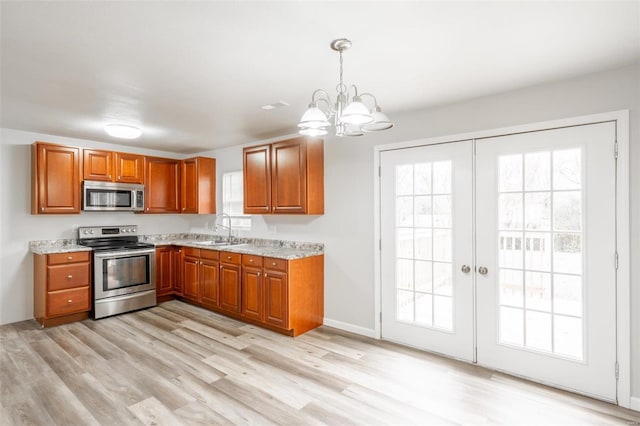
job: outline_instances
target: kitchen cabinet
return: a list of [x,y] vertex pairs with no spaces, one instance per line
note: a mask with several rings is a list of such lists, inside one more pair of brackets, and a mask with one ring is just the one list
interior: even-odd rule
[[173,281],[174,286],[173,289],[174,294],[179,296],[183,296],[183,252],[182,248],[178,247],[172,247],[171,256],[172,269]]
[[216,164],[215,159],[203,157],[194,158],[183,160],[181,164],[181,201],[182,213],[209,214],[215,214],[216,210]]
[[241,296],[242,315],[246,318],[250,318],[259,321],[263,321],[264,317],[264,287],[262,274],[263,274],[262,268],[263,260],[262,256],[248,255],[242,254],[242,279],[241,284],[242,292]]
[[280,328],[288,329],[288,283],[286,268],[288,263],[279,259],[266,259],[266,265],[264,273],[265,287],[265,322]]
[[219,284],[218,273],[218,252],[213,250],[208,250],[185,247],[183,250],[184,254],[182,263],[183,267],[183,297],[206,307],[215,308],[218,306],[218,288]]
[[142,184],[144,179],[144,156],[135,154],[89,149],[83,149],[83,176],[84,180],[104,181],[112,182],[133,183]]
[[173,293],[174,279],[175,276],[172,272],[173,267],[172,260],[172,252],[173,250],[171,246],[164,246],[156,248],[156,296],[159,298]]
[[145,213],[180,213],[180,160],[155,157],[145,157]]
[[83,176],[84,180],[105,181],[113,182],[113,170],[114,166],[113,161],[113,154],[111,151],[107,151],[88,149],[83,149]]
[[303,137],[298,137],[292,139],[243,149],[244,209],[245,214],[324,214],[324,161],[323,140]]
[[139,184],[144,184],[144,156],[136,154],[116,152],[114,153],[115,175],[116,182]]
[[220,254],[220,271],[219,275],[220,305],[220,309],[234,313],[241,313],[241,269],[240,265],[241,259],[241,254],[222,251]]
[[80,149],[76,147],[63,146],[41,142],[35,142],[32,146],[32,187],[31,214],[79,214],[81,209],[81,190],[80,183],[81,179],[80,166]]
[[50,254],[34,254],[34,318],[44,327],[76,321],[88,318],[88,314],[91,308],[91,293],[90,289],[91,279],[91,251],[86,251]]
[[156,248],[156,290],[158,303],[163,301],[172,299],[174,294],[183,296],[182,279],[182,250],[180,247],[168,246],[161,246]]

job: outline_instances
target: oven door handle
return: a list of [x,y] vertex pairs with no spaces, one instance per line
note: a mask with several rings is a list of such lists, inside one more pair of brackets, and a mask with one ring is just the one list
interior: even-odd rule
[[106,259],[110,259],[123,257],[135,255],[141,255],[154,254],[156,249],[151,248],[149,249],[138,249],[126,251],[108,252],[94,252],[95,258]]

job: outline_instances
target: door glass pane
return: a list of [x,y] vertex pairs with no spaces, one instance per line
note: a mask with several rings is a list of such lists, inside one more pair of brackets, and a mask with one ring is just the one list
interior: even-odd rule
[[583,221],[582,149],[570,149],[502,156],[498,159],[498,262],[499,342],[583,360],[583,272],[582,225]]
[[454,290],[452,257],[453,249],[452,174],[452,163],[448,161],[438,161],[397,166],[395,171],[396,257],[397,320],[448,330],[453,330],[453,298]]

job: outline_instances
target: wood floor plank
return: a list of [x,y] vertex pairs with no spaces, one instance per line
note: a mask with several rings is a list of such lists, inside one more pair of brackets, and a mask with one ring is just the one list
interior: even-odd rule
[[436,355],[322,326],[295,339],[174,300],[146,310],[98,320],[87,320],[42,330],[34,320],[0,326],[0,424],[5,425],[131,424],[312,425],[316,424],[343,425],[541,424],[620,425],[640,424],[640,413]]

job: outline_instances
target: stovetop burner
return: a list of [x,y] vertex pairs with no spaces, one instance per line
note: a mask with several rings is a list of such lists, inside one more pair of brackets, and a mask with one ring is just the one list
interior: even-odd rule
[[82,227],[78,228],[78,234],[79,244],[90,247],[95,251],[116,250],[125,250],[149,248],[155,247],[151,244],[139,242],[137,234],[137,227],[134,225],[126,226],[94,227]]

